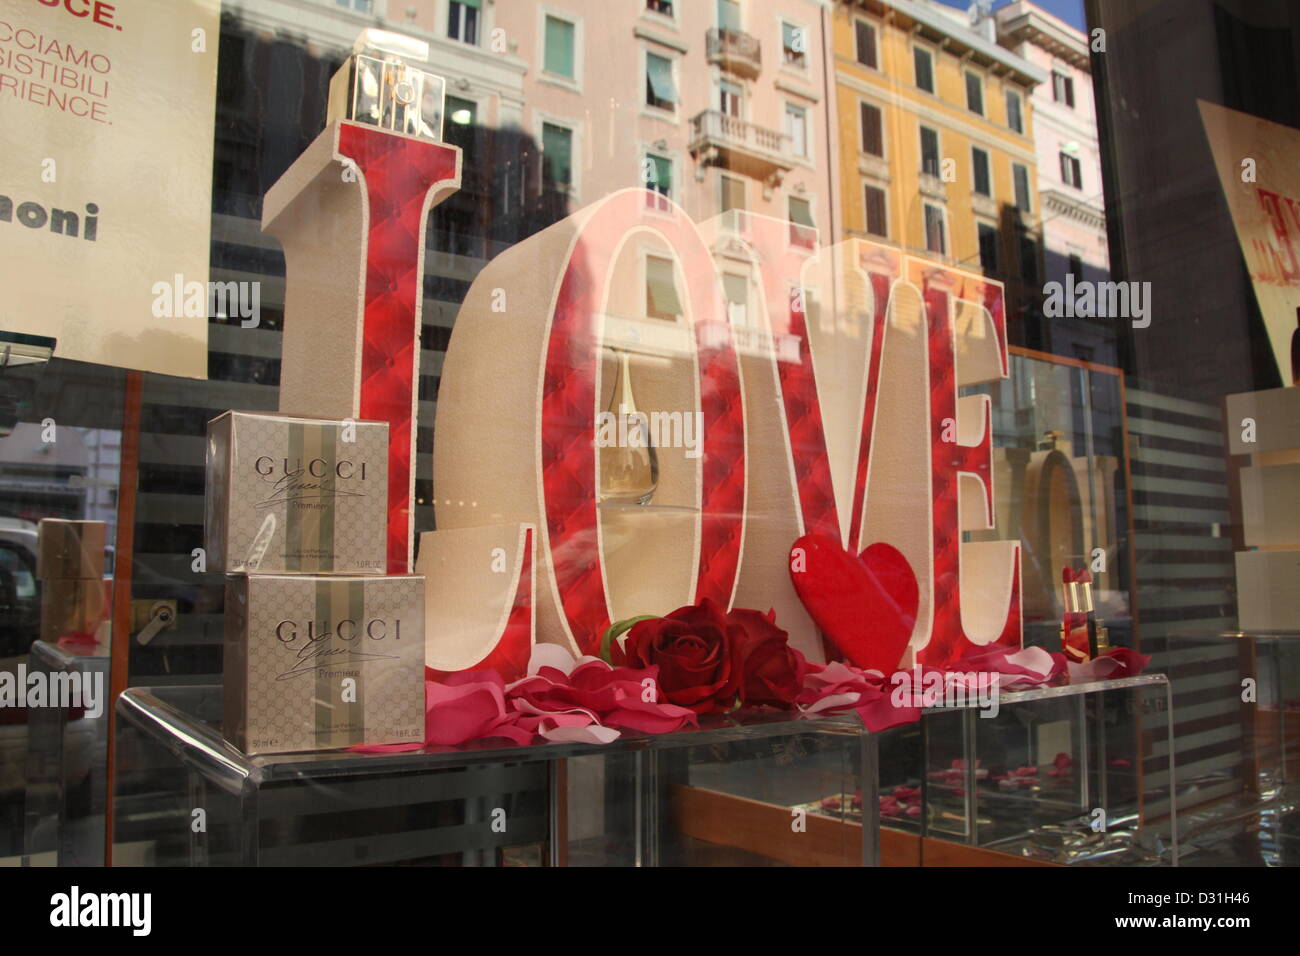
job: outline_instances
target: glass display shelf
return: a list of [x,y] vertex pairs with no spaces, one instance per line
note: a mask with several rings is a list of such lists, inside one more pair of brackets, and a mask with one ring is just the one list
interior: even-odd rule
[[24,814],[24,852],[30,866],[98,866],[104,863],[107,792],[106,776],[109,717],[107,706],[109,660],[106,644],[70,648],[38,640],[31,645],[28,661],[29,672],[51,675],[80,673],[83,680],[98,680],[97,698],[103,711],[97,716],[59,706],[28,708]]
[[549,744],[521,747],[498,741],[393,754],[365,754],[348,751],[245,756],[220,736],[221,689],[215,686],[130,688],[117,701],[114,863],[170,865],[357,865],[402,863],[436,865],[873,865],[878,858],[874,820],[848,819],[855,796],[876,793],[875,740],[855,717],[792,720],[788,713],[760,712],[703,717],[699,728],[661,736],[627,733],[611,744]]
[[1175,633],[1162,639],[1158,652],[1161,665],[1175,682],[1175,728],[1178,750],[1181,839],[1186,863],[1211,866],[1300,865],[1300,676],[1300,631],[1201,630]]
[[1172,741],[1171,685],[1163,673],[1103,681],[1000,692],[996,708],[975,705],[926,708],[920,723],[881,736],[881,825],[912,835],[1041,862],[1068,865],[1179,865],[1174,769],[1169,763]]

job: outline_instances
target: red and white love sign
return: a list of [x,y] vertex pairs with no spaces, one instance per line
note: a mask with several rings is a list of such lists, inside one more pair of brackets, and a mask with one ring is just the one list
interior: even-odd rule
[[[698,226],[664,197],[633,189],[610,195],[499,255],[476,278],[457,319],[442,374],[435,431],[434,482],[438,528],[421,543],[467,569],[462,599],[443,611],[431,606],[428,641],[442,671],[474,667],[493,653],[496,634],[447,654],[448,636],[475,614],[494,622],[531,592],[536,638],[594,654],[610,621],[638,614],[660,614],[710,596],[721,604],[774,609],[793,644],[815,659],[840,653],[865,666],[952,663],[978,644],[1020,644],[1019,554],[1014,542],[962,543],[962,531],[993,528],[990,403],[986,396],[959,397],[957,388],[1007,377],[1008,362],[1002,284],[858,238],[818,250],[799,226],[749,213],[732,213]],[[688,427],[656,433],[657,484],[648,505],[602,504],[597,421],[611,403],[621,355],[627,355],[637,411]],[[436,539],[457,530],[511,525],[537,534],[502,533],[502,541],[526,540],[535,552],[501,561],[492,534]],[[526,566],[536,589],[505,584]]]

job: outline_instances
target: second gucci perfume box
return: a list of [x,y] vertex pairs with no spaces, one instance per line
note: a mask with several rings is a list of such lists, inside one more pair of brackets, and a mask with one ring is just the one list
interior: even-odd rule
[[224,713],[223,733],[228,740],[247,754],[333,749],[362,744],[413,743],[424,739],[424,578],[420,576],[331,576],[258,574],[227,576],[225,606]]

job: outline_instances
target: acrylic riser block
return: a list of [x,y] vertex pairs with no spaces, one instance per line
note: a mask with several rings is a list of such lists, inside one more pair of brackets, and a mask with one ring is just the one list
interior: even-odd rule
[[940,860],[986,865],[999,860],[985,851],[1036,861],[1072,865],[1178,865],[1178,847],[1171,828],[1177,809],[1171,795],[1169,684],[1163,674],[1000,693],[996,715],[983,716],[975,707],[927,709],[919,723],[881,735],[881,825],[894,833],[881,836],[886,847],[919,837],[926,866]]
[[107,707],[109,657],[103,644],[80,652],[38,640],[32,644],[28,660],[29,673],[62,674],[80,673],[83,681],[101,675],[100,705],[102,712],[96,717],[58,707],[38,707],[28,709],[24,830],[25,850],[29,865],[96,866],[104,864],[109,713]]
[[1173,683],[1182,855],[1186,865],[1219,866],[1300,865],[1300,632],[1176,632],[1150,644]]

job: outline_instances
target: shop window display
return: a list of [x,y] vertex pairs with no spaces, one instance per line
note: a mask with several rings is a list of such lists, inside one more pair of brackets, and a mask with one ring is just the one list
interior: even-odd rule
[[[1294,795],[1299,462],[1294,153],[1300,146],[1299,20],[1290,5],[1085,3],[793,0],[683,4],[138,0],[79,17],[70,5],[0,1],[0,255],[19,266],[0,290],[0,861],[28,866],[117,864],[752,865],[1293,865]],[[1177,36],[1181,68],[1136,81],[1165,12],[1198,26]],[[196,799],[213,825],[208,838],[187,827]],[[151,100],[143,75],[167,81],[167,103]]]

